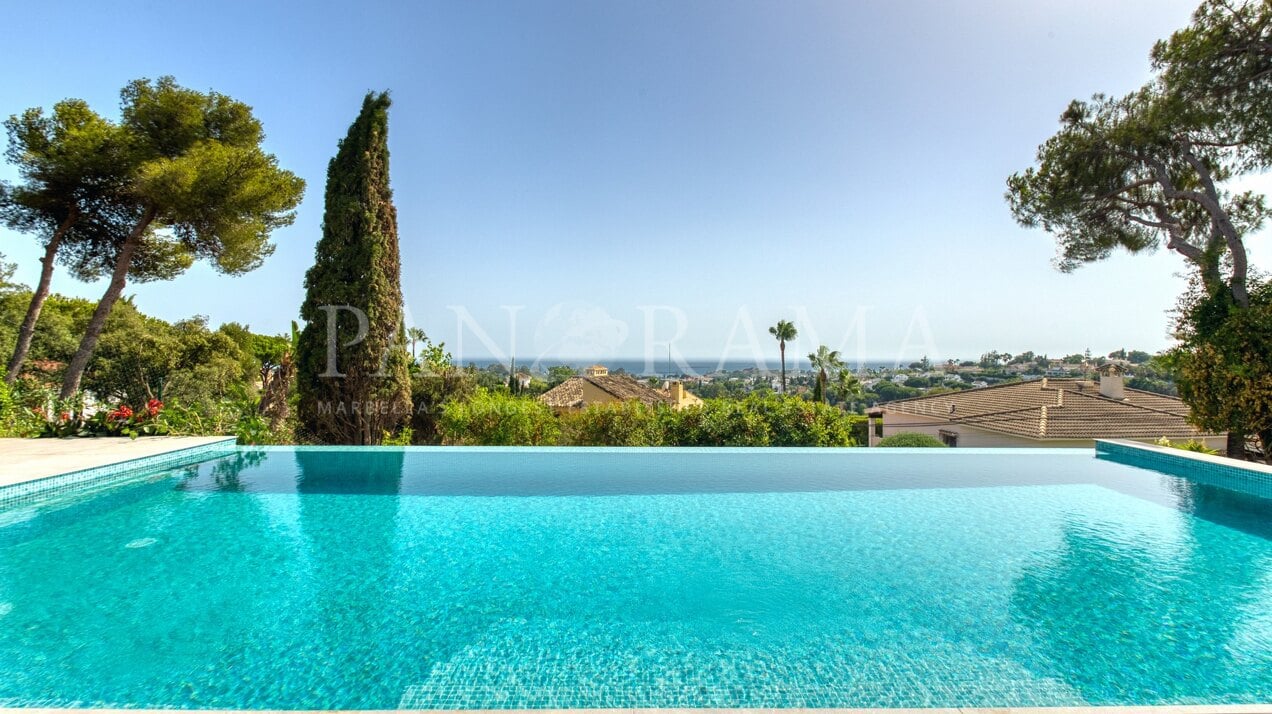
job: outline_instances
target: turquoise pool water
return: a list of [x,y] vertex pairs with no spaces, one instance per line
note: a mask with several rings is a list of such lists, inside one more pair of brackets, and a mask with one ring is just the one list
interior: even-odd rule
[[1272,702],[1272,500],[1094,458],[1090,451],[696,450],[350,450],[277,447],[122,481],[113,488],[0,510],[0,705],[125,706],[194,708],[835,707],[1237,703]]

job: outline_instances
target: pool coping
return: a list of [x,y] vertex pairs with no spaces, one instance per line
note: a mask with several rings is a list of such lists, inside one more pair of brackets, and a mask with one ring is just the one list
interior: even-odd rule
[[1151,705],[1117,706],[1025,707],[903,708],[635,708],[531,709],[484,709],[446,710],[432,709],[326,710],[138,709],[45,708],[0,708],[0,714],[82,714],[88,711],[115,714],[171,714],[175,712],[198,712],[205,714],[312,714],[318,712],[344,712],[348,714],[389,714],[398,712],[416,714],[580,714],[584,713],[625,714],[1272,714],[1272,704],[1244,704],[1240,705]]
[[1137,456],[1153,463],[1168,463],[1181,466],[1197,466],[1204,470],[1211,470],[1199,466],[1204,465],[1250,473],[1255,473],[1272,476],[1272,465],[1191,451],[1142,442],[1126,440],[1096,440],[1095,449],[1097,455],[1104,455],[1113,457],[1129,455]]
[[235,437],[206,437],[199,443],[187,444],[170,449],[132,458],[121,459],[90,467],[43,475],[0,486],[0,508],[5,508],[41,498],[48,495],[68,490],[82,488],[100,480],[114,479],[121,476],[158,469],[178,467],[231,454],[237,449]]
[[1097,442],[1095,458],[1177,477],[1204,486],[1212,486],[1243,493],[1265,499],[1272,499],[1272,466],[1144,443],[1110,440]]

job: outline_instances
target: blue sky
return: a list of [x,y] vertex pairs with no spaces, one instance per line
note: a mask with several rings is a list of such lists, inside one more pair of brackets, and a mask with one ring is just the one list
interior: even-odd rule
[[[780,318],[800,318],[804,332],[855,357],[970,357],[989,349],[1050,352],[1164,347],[1184,264],[1175,255],[1122,256],[1066,276],[1051,268],[1052,239],[1014,225],[1002,197],[1006,175],[1026,167],[1070,98],[1128,91],[1146,80],[1151,42],[1186,24],[1195,0],[1042,3],[1000,2],[640,2],[267,3],[20,3],[6,12],[0,110],[5,115],[74,95],[115,117],[118,89],[131,78],[171,74],[187,86],[220,91],[252,104],[268,132],[267,148],[310,184],[295,225],[276,234],[276,255],[251,275],[230,279],[200,265],[171,283],[129,287],[142,310],[171,320],[197,314],[277,333],[295,318],[320,227],[325,166],[368,90],[390,89],[392,168],[410,321],[456,350],[462,315],[484,331],[496,353],[516,350],[520,358],[666,356],[666,340],[683,327],[673,349],[686,356],[749,358],[753,340],[772,352],[765,328]],[[37,276],[37,243],[30,237],[0,232],[0,246],[28,284]],[[97,298],[104,286],[79,284],[62,274],[54,282],[59,292]],[[491,352],[470,326],[461,337],[464,359]],[[1250,240],[1254,264],[1272,270],[1272,252],[1260,235]]]

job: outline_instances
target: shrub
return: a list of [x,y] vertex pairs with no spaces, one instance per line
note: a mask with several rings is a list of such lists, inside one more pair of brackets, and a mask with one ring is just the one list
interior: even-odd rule
[[37,436],[48,438],[113,436],[126,436],[134,439],[140,436],[161,436],[169,433],[166,424],[162,418],[163,404],[155,399],[151,399],[143,406],[136,409],[122,404],[111,410],[102,409],[87,418],[82,415],[82,399],[74,398],[56,404],[52,414],[47,416]]
[[880,440],[877,446],[884,447],[929,448],[945,448],[945,444],[935,437],[926,434],[916,433],[899,433]]
[[444,443],[470,445],[550,445],[556,443],[560,430],[555,416],[548,406],[532,398],[513,396],[503,392],[496,392],[485,389],[477,389],[468,400],[449,402],[443,405],[439,423]]
[[1203,442],[1192,439],[1186,442],[1172,442],[1164,436],[1156,442],[1158,445],[1181,450],[1211,455],[1218,455],[1219,451],[1209,447]]
[[0,437],[13,435],[17,414],[19,407],[10,387],[7,383],[0,381]]
[[853,446],[857,443],[853,435],[855,418],[834,407],[818,402],[770,394],[766,395],[751,395],[742,400],[708,400],[702,405],[675,412],[669,411],[664,415],[665,430],[662,444],[680,446]]
[[56,402],[55,393],[44,387],[19,380],[13,387],[0,382],[0,436],[15,437],[35,437],[43,430],[46,420],[47,406]]
[[175,401],[165,404],[161,417],[170,434],[179,435],[201,435],[237,433],[239,422],[244,413],[240,406],[229,400],[202,404],[196,407]]
[[848,422],[854,445],[869,444],[869,421],[866,416],[853,414],[847,416]]
[[679,411],[668,410],[665,414],[665,429],[664,444],[678,446],[769,446],[771,439],[769,426],[760,414],[746,408],[742,402],[718,400],[711,400],[699,406],[690,407]]
[[789,447],[796,446],[854,446],[856,442],[853,435],[853,418],[841,410],[821,402],[771,395],[767,396],[751,395],[741,402],[743,408],[758,415],[767,425],[769,436],[768,445]]
[[443,408],[449,403],[468,399],[477,388],[476,378],[469,371],[453,368],[446,365],[438,365],[441,369],[430,369],[414,375],[412,379],[412,392],[413,412],[410,426],[415,444],[441,444],[443,437],[440,421]]
[[593,405],[581,412],[563,415],[561,419],[561,443],[565,444],[589,446],[656,446],[664,443],[664,411],[669,412],[666,408],[658,409],[639,402],[631,401],[619,404],[607,405]]
[[388,431],[384,431],[381,440],[380,445],[385,446],[410,446],[413,442],[413,433],[410,426],[403,426],[396,434]]
[[234,432],[239,445],[267,445],[277,443],[267,419],[258,412],[243,412],[236,423]]
[[477,389],[469,398],[448,400],[442,404],[439,426],[445,443],[479,445],[541,445],[554,444],[588,446],[678,446],[701,447],[736,446],[855,446],[858,442],[853,432],[864,426],[864,419],[823,403],[773,395],[752,395],[743,400],[710,399],[699,405],[676,411],[667,406],[651,406],[637,402],[593,405],[584,410],[555,417],[547,406],[530,398],[513,396],[502,390]]

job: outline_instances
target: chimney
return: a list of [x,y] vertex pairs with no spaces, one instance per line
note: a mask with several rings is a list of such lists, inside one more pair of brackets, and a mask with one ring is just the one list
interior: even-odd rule
[[684,401],[684,387],[682,383],[678,381],[667,382],[668,392],[674,403],[678,404]]
[[1123,370],[1117,365],[1110,364],[1105,366],[1100,372],[1099,385],[1099,391],[1101,395],[1107,398],[1118,400],[1125,400]]

